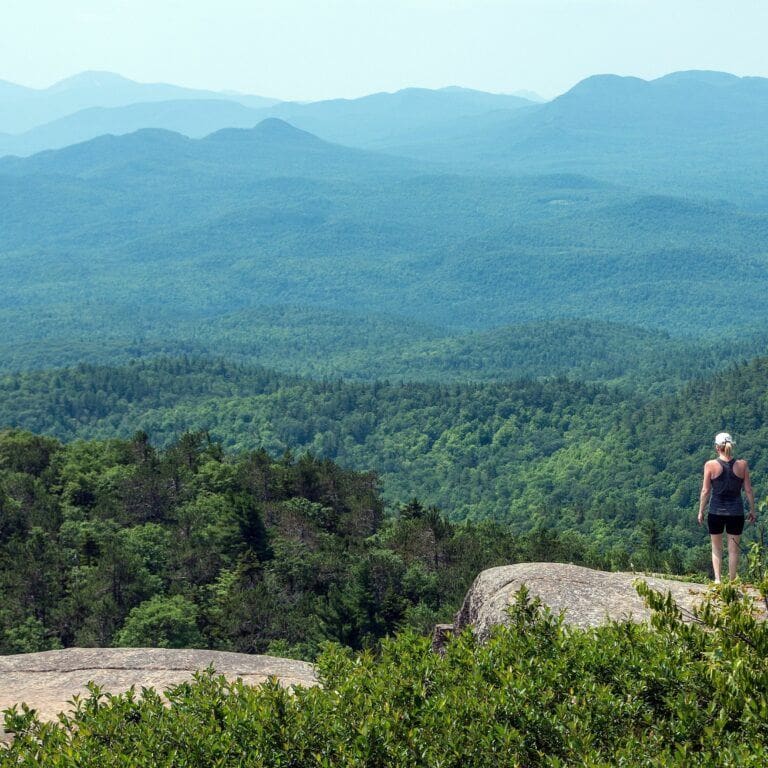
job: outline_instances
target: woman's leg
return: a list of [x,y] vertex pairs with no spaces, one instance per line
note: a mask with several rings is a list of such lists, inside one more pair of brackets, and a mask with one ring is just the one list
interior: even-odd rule
[[740,543],[740,536],[728,534],[728,552],[729,562],[728,560],[729,577],[731,580],[735,579],[737,575],[740,552],[739,541]]
[[722,543],[723,535],[722,534],[711,534],[712,564],[714,575],[714,579],[715,583],[720,583],[721,579],[722,559]]

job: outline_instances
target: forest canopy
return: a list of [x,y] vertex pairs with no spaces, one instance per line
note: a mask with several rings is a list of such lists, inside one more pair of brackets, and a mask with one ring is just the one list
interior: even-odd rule
[[[635,565],[650,536],[674,572],[707,571],[708,542],[695,522],[702,463],[712,456],[711,437],[724,428],[736,435],[739,454],[750,460],[758,500],[763,497],[768,467],[768,441],[765,384],[768,361],[760,357],[682,386],[671,394],[631,393],[623,387],[575,382],[565,378],[444,384],[428,383],[318,381],[219,360],[175,358],[135,362],[119,367],[82,365],[76,368],[18,374],[0,379],[0,422],[66,440],[128,438],[138,429],[145,431],[157,447],[169,446],[187,431],[205,431],[227,451],[237,454],[264,449],[272,456],[306,452],[354,471],[376,471],[383,503],[395,510],[415,496],[453,522],[490,519],[510,525],[514,533],[527,533],[538,524],[587,537],[600,554],[618,569]],[[745,543],[753,538],[755,529],[748,528]]]
[[375,646],[382,637],[406,626],[428,634],[436,621],[449,620],[477,572],[485,567],[527,559],[592,560],[583,539],[542,529],[530,535],[513,535],[507,526],[491,522],[459,525],[448,522],[438,510],[413,499],[386,517],[375,474],[345,470],[329,460],[287,453],[276,459],[263,451],[228,455],[204,433],[187,433],[163,450],[154,449],[144,432],[128,440],[78,441],[65,445],[52,438],[11,430],[0,434],[0,653],[29,652],[71,646],[196,647],[312,658],[328,639],[356,649]]

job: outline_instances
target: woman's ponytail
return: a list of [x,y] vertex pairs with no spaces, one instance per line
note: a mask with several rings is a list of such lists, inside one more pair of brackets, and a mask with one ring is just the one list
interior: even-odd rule
[[720,432],[715,437],[714,441],[716,449],[730,461],[733,455],[733,439],[730,433],[726,432]]

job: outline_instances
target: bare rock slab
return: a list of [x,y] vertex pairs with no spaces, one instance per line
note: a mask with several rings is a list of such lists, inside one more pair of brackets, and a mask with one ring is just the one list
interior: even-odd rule
[[670,592],[676,603],[683,609],[690,611],[701,602],[708,588],[704,585],[665,578],[625,572],[605,572],[568,564],[548,563],[524,563],[493,568],[481,572],[466,595],[463,605],[455,619],[456,632],[470,625],[481,640],[487,638],[492,627],[505,622],[507,608],[514,603],[516,594],[523,585],[527,587],[532,597],[537,597],[556,614],[563,612],[565,623],[584,628],[597,626],[611,620],[626,620],[644,621],[650,618],[650,613],[633,585],[639,579],[644,581],[652,588],[663,593]]
[[[215,671],[231,680],[241,678],[246,684],[257,685],[274,676],[285,686],[310,686],[318,684],[313,666],[306,662],[261,655],[254,655],[206,650],[71,648],[63,650],[4,656],[0,656],[0,710],[25,702],[37,710],[41,719],[54,720],[58,713],[70,709],[67,703],[75,694],[88,694],[86,684],[91,681],[113,694],[121,693],[133,686],[154,688],[159,692],[192,678],[194,672],[213,667]],[[0,726],[0,739],[4,735]]]

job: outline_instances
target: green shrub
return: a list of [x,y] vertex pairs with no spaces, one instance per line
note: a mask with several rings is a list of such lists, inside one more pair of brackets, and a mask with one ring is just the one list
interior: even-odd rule
[[616,622],[590,631],[568,627],[521,591],[510,613],[510,626],[498,628],[487,643],[479,646],[469,632],[455,639],[442,657],[431,651],[428,639],[407,631],[383,643],[378,655],[328,645],[317,664],[322,687],[287,691],[273,681],[255,688],[218,677],[210,670],[167,692],[168,707],[152,689],[112,696],[93,686],[88,698],[76,699],[73,712],[54,724],[40,724],[33,712],[17,709],[6,713],[6,728],[17,735],[0,759],[0,766],[103,768],[313,766],[468,768],[475,766],[764,766],[768,760],[768,629],[753,613],[754,603],[734,586],[724,586],[691,622],[684,622],[677,607],[667,598],[644,590],[655,611],[652,626]]
[[131,610],[123,627],[116,636],[116,645],[126,647],[197,648],[204,647],[204,641],[197,627],[197,606],[181,595],[167,596],[156,595]]

